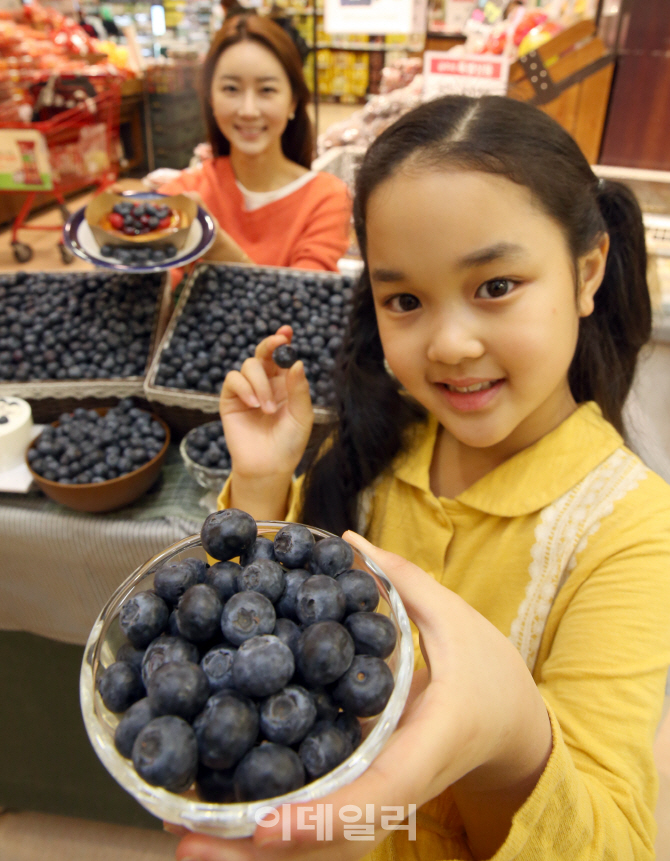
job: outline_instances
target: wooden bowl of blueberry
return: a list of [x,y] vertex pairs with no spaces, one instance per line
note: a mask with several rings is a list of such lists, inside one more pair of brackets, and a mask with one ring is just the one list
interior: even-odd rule
[[27,464],[35,482],[42,491],[53,500],[75,510],[100,513],[115,510],[135,502],[149,489],[159,476],[170,442],[170,429],[160,418],[135,406],[131,398],[124,398],[113,408],[86,409],[78,408],[72,413],[64,413],[35,439],[26,452]]

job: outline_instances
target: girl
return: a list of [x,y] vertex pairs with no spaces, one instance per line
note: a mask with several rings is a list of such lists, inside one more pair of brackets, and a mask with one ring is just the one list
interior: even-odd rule
[[[365,264],[341,358],[337,421],[303,479],[291,481],[312,429],[312,410],[301,363],[286,372],[273,366],[272,350],[292,337],[288,326],[260,344],[255,357],[225,379],[220,408],[234,467],[219,504],[243,508],[258,518],[300,520],[338,533],[355,528],[381,549],[349,531],[344,536],[388,571],[418,629],[415,684],[399,730],[362,778],[320,802],[334,805],[334,840],[319,843],[291,807],[291,844],[281,844],[283,823],[258,829],[252,840],[229,843],[191,834],[178,846],[179,859],[249,861],[289,856],[293,859],[354,859],[370,851],[370,844],[346,841],[337,812],[342,805],[373,805],[376,825],[374,859],[561,859],[652,859],[657,782],[651,749],[670,659],[670,489],[623,444],[621,410],[633,377],[638,352],[650,335],[650,305],[645,276],[644,235],[639,207],[625,187],[597,179],[569,134],[536,108],[504,98],[449,97],[425,104],[397,122],[370,147],[358,177],[354,217]],[[380,826],[383,805],[418,804],[416,841],[401,829],[388,836]]]
[[349,246],[350,203],[346,185],[331,174],[311,172],[310,167],[314,146],[312,126],[306,108],[309,98],[298,51],[289,36],[274,21],[255,15],[236,17],[226,22],[213,41],[204,63],[202,87],[203,106],[213,157],[197,170],[184,170],[179,177],[158,189],[164,194],[189,193],[217,220],[217,236],[205,259],[221,262],[240,262],[337,271],[337,262]]

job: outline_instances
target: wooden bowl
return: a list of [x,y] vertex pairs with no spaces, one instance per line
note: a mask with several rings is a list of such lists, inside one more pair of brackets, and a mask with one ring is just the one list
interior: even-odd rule
[[[152,419],[158,421],[165,430],[166,435],[162,450],[149,461],[130,473],[103,482],[83,484],[66,484],[45,479],[32,469],[28,460],[28,452],[37,445],[41,435],[34,440],[26,451],[26,462],[34,481],[46,495],[55,501],[74,510],[99,513],[119,509],[136,501],[149,489],[159,476],[170,442],[170,430],[166,423],[156,415],[151,414]],[[95,411],[102,415],[106,414],[108,408],[100,408]],[[59,422],[55,421],[52,426],[57,427]]]

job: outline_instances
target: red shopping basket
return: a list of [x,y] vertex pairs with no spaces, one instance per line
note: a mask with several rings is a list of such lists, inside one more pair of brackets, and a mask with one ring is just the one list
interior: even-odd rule
[[[26,223],[38,193],[47,192],[53,195],[58,203],[65,223],[70,214],[65,202],[65,195],[96,185],[100,191],[117,180],[120,152],[119,121],[121,93],[119,80],[110,77],[82,78],[78,76],[54,76],[37,78],[33,76],[20,81],[0,82],[0,92],[9,93],[10,83],[16,94],[19,83],[30,96],[30,101],[18,107],[15,100],[7,99],[0,104],[0,191],[27,195],[13,224],[11,242],[15,259],[20,263],[29,262],[33,253],[30,246],[18,240],[19,230],[62,230],[61,226],[33,226]],[[58,245],[64,263],[70,263],[74,257],[61,240]],[[33,114],[33,122],[23,122],[18,118],[25,108]],[[81,100],[73,107],[68,107],[68,91]]]

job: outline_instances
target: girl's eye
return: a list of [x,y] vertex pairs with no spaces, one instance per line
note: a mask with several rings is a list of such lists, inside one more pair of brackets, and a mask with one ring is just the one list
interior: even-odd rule
[[400,294],[391,297],[386,304],[392,311],[401,312],[409,312],[414,310],[420,306],[419,300],[413,294]]
[[477,291],[476,296],[480,298],[500,298],[509,294],[516,286],[514,282],[509,279],[503,279],[497,278],[486,282],[479,287]]

